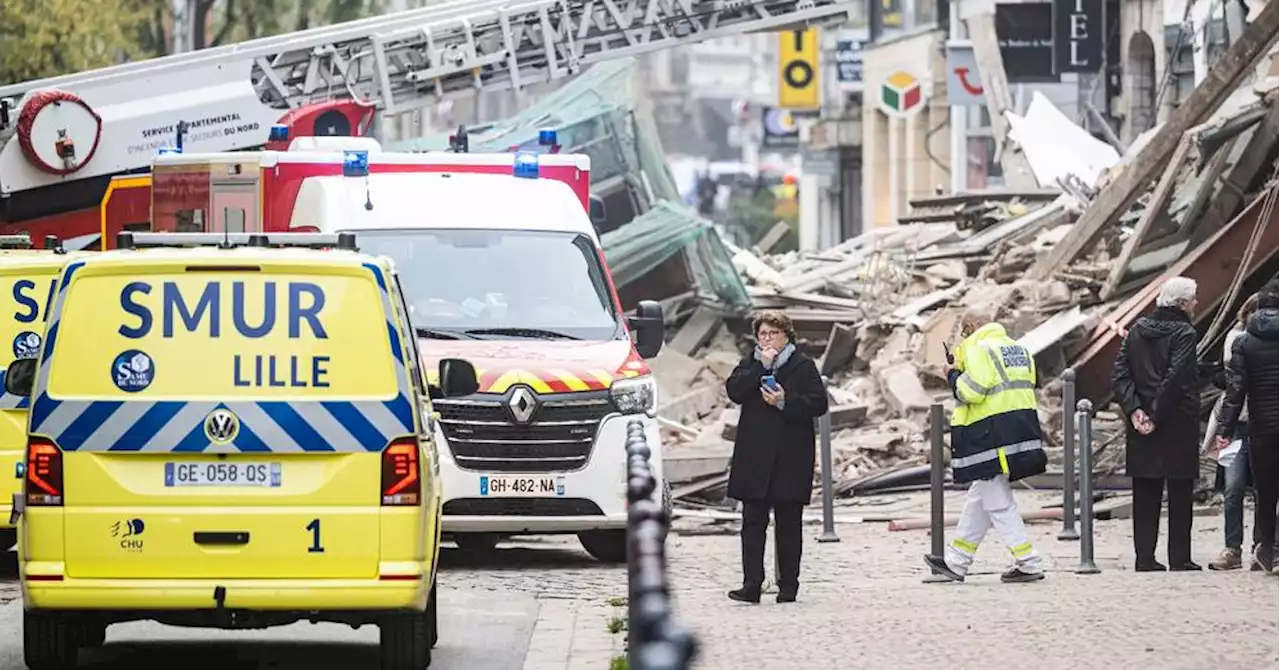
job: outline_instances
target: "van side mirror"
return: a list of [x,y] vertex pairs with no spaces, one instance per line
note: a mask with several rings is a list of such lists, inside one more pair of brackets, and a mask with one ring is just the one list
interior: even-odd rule
[[636,332],[635,345],[637,352],[643,358],[648,359],[656,357],[662,348],[664,341],[664,320],[662,308],[658,302],[650,300],[642,300],[637,305],[634,316],[629,319],[629,326]]
[[15,360],[8,366],[4,381],[5,392],[16,396],[29,397],[32,390],[37,362],[35,358],[24,358]]
[[606,220],[606,209],[604,200],[600,196],[594,195],[589,195],[589,215],[592,225],[598,229],[604,225]]
[[447,358],[440,361],[438,374],[441,394],[446,398],[462,397],[476,393],[479,389],[477,373],[473,365],[468,360]]

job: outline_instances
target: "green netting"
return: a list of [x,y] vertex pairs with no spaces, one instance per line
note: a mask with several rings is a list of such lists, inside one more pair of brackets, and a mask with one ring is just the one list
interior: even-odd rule
[[668,201],[660,201],[648,212],[636,218],[632,222],[602,236],[602,243],[611,272],[617,285],[626,285],[640,278],[676,254],[683,252],[701,292],[714,296],[725,306],[738,312],[750,309],[750,298],[731,260],[728,250],[711,222],[702,218],[688,206]]
[[[730,255],[714,226],[680,203],[679,191],[668,169],[658,135],[646,111],[637,108],[632,88],[635,71],[635,59],[626,58],[599,63],[511,118],[472,130],[468,140],[472,152],[507,152],[514,146],[535,147],[541,130],[554,129],[563,152],[589,155],[593,185],[626,183],[646,213],[601,238],[615,282],[624,287],[674,255],[683,251],[701,294],[716,296],[727,308],[744,311],[751,306],[747,291],[730,259]],[[391,151],[435,151],[448,149],[448,132],[388,145]]]

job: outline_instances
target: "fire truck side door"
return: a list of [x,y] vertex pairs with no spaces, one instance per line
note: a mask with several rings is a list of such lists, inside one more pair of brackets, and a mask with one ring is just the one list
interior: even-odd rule
[[212,217],[210,232],[261,232],[261,226],[258,217],[258,189],[256,183],[241,181],[214,181],[212,185],[211,205]]

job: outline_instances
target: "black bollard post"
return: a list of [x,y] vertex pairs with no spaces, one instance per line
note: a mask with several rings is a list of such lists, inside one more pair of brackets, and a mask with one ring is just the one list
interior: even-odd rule
[[1092,417],[1093,405],[1089,399],[1081,399],[1077,405],[1078,411],[1076,415],[1078,425],[1080,460],[1080,494],[1081,502],[1080,525],[1080,566],[1074,571],[1078,574],[1096,574],[1100,572],[1094,561],[1094,543],[1093,484]]
[[940,559],[944,556],[945,543],[944,494],[945,472],[943,432],[943,406],[936,403],[930,406],[930,454],[931,476],[930,481],[931,503],[930,513],[931,555]]
[[1063,451],[1063,527],[1057,536],[1059,540],[1070,541],[1079,539],[1081,534],[1076,530],[1075,473],[1075,450],[1076,422],[1074,418],[1075,398],[1075,372],[1073,368],[1068,368],[1062,373]]
[[[823,520],[822,534],[816,540],[821,543],[831,543],[841,541],[834,530],[834,513],[833,468],[831,446],[831,420],[830,411],[817,418],[819,438],[821,466],[820,470]],[[823,376],[824,390],[829,379]]]

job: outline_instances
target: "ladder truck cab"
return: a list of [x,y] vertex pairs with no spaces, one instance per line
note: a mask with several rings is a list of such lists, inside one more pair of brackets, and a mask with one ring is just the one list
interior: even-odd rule
[[[260,232],[315,231],[335,214],[326,204],[333,196],[332,182],[324,178],[351,174],[354,160],[372,181],[384,174],[458,172],[512,174],[517,154],[474,154],[458,152],[397,153],[381,151],[379,143],[370,137],[305,137],[294,138],[285,150],[188,154],[166,147],[152,161],[152,229],[157,231],[196,232]],[[586,156],[546,153],[541,156],[541,176],[566,184],[586,210],[603,216],[603,204],[589,194],[590,172]],[[272,130],[273,142],[287,142],[287,128],[280,126]],[[114,241],[114,230],[104,230],[105,240]],[[554,133],[541,133],[543,140],[554,140]],[[345,189],[353,182],[339,181]]]
[[[442,531],[465,549],[487,549],[505,536],[526,534],[577,534],[586,551],[602,561],[626,560],[627,426],[636,420],[643,425],[659,483],[654,500],[670,510],[670,490],[662,474],[662,448],[656,416],[657,388],[645,359],[656,356],[663,343],[662,310],[656,302],[642,301],[632,318],[624,316],[585,197],[589,163],[587,156],[521,151],[511,154],[425,154],[430,170],[376,171],[375,166],[395,155],[346,151],[340,173],[309,177],[300,187],[290,221],[292,226],[314,225],[323,233],[353,232],[362,251],[393,258],[426,369],[442,358],[467,357],[479,371],[479,391],[471,396],[433,400],[444,493]],[[544,130],[539,143],[554,152],[555,134]],[[449,170],[433,169],[447,161]]]

